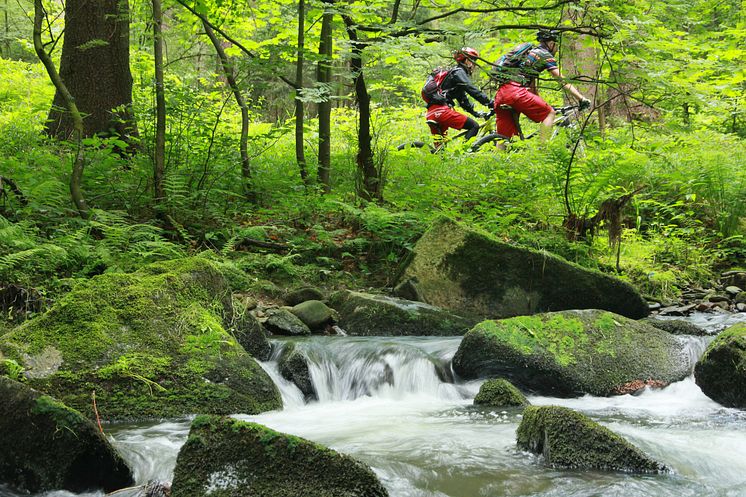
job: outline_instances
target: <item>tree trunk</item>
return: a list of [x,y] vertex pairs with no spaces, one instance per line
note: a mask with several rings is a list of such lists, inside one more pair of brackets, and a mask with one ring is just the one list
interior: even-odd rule
[[42,0],[34,0],[34,13],[33,36],[34,48],[40,60],[44,66],[57,92],[61,97],[72,123],[73,128],[71,134],[76,146],[76,150],[70,182],[71,197],[81,217],[86,218],[88,214],[88,208],[82,193],[81,185],[84,167],[84,150],[82,142],[84,130],[82,116],[73,97],[57,70],[50,56],[46,51],[41,38],[42,26],[45,16]]
[[[331,171],[331,112],[332,108],[331,93],[333,37],[332,23],[334,14],[330,11],[325,11],[322,17],[321,33],[319,47],[320,60],[317,69],[317,79],[324,92],[323,99],[318,105],[319,134],[318,171],[318,179],[325,193],[329,193],[331,189],[330,175]],[[331,6],[331,1],[325,1],[325,6]]]
[[165,174],[165,132],[166,116],[164,82],[163,65],[163,51],[162,18],[161,0],[152,0],[153,18],[154,53],[156,104],[156,119],[154,165],[154,198],[156,203],[162,202],[165,198],[163,183]]
[[[136,137],[138,133],[132,110],[132,78],[129,65],[129,11],[128,0],[67,0],[65,12],[65,29],[59,74],[77,103],[80,113],[85,116],[83,136],[98,134],[105,136],[118,135],[125,138]],[[74,133],[75,123],[67,108],[64,95],[57,89],[47,125],[47,133],[65,140]]]
[[304,149],[304,107],[302,99],[303,82],[303,69],[304,57],[303,53],[305,41],[305,5],[304,0],[298,0],[298,27],[297,50],[296,72],[295,85],[296,90],[295,107],[295,140],[296,158],[299,168],[301,177],[304,183],[308,184],[308,179]]
[[359,41],[354,22],[351,18],[344,16],[348,36],[352,44],[352,53],[350,65],[354,80],[355,93],[359,116],[358,135],[358,151],[356,159],[359,176],[358,193],[364,200],[382,200],[382,187],[378,171],[375,166],[372,147],[370,99],[364,77],[362,55],[364,44]]
[[209,24],[203,20],[203,26],[207,35],[210,39],[217,53],[228,84],[241,111],[241,118],[242,126],[240,140],[241,167],[243,182],[243,193],[248,199],[253,200],[254,194],[252,184],[250,161],[248,153],[249,110],[246,102],[241,92],[235,77],[233,67],[223,47]]

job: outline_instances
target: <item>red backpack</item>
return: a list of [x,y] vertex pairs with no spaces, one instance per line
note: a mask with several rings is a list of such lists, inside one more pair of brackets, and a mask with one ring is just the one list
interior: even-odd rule
[[421,91],[421,98],[429,105],[442,105],[447,103],[447,99],[445,93],[441,87],[442,83],[450,72],[450,68],[439,68],[441,67],[435,69],[429,74]]

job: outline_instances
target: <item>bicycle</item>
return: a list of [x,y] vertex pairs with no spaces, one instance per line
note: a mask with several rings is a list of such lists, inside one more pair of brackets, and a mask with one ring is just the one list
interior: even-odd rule
[[[554,120],[552,133],[550,139],[554,139],[558,135],[562,128],[575,128],[578,122],[577,113],[580,109],[580,105],[571,105],[562,107],[552,107],[559,116]],[[483,136],[474,142],[468,151],[475,152],[487,143],[498,142],[506,143],[511,142],[511,138],[494,132]],[[508,105],[500,105],[501,109],[511,111],[518,131],[520,140],[527,140],[532,138],[539,134],[539,129],[526,136],[523,135],[519,120],[520,114]]]
[[[433,120],[427,120],[426,122],[431,130],[436,131],[432,134],[434,143],[430,144],[419,140],[398,145],[396,150],[401,151],[410,148],[422,148],[427,144],[431,153],[436,153],[442,151],[446,144],[464,136],[469,130],[464,130],[454,135],[449,136],[441,130],[439,124]],[[494,120],[491,115],[486,121],[481,124],[475,138],[485,137],[490,129],[494,129]]]

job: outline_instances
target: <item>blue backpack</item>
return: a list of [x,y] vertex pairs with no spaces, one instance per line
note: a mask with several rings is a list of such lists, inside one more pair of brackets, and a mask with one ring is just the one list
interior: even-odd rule
[[506,81],[511,80],[516,81],[520,81],[524,79],[519,70],[522,63],[526,60],[529,53],[536,46],[530,42],[526,42],[516,46],[507,53],[499,58],[493,66],[492,73],[499,81]]

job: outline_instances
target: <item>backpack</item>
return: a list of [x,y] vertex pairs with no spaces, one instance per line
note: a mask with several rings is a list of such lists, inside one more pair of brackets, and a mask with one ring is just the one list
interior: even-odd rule
[[516,46],[507,53],[499,58],[497,62],[493,65],[493,74],[500,80],[520,80],[524,79],[519,72],[519,68],[526,59],[529,53],[536,46],[530,42],[526,42]]
[[421,91],[421,98],[429,105],[441,105],[447,103],[447,97],[441,86],[443,82],[450,72],[449,68],[439,68],[434,69],[428,76],[424,85]]

